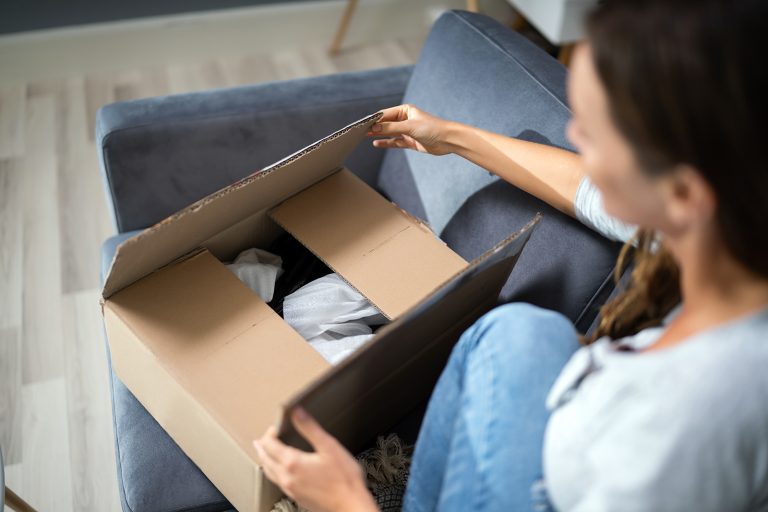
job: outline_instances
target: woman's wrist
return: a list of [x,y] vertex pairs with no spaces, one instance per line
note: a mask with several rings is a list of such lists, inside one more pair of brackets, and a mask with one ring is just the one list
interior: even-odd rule
[[475,127],[456,121],[446,121],[443,133],[443,142],[449,152],[466,158],[468,149],[470,146],[467,142],[470,137],[470,133]]

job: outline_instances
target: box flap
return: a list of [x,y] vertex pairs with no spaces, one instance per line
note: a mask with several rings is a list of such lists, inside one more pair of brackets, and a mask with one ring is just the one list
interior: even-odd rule
[[429,396],[452,349],[462,332],[496,304],[499,294],[540,217],[539,214],[524,227],[475,260],[402,316],[378,331],[375,337],[348,358],[324,374],[285,405],[279,433],[282,441],[307,450],[307,444],[294,429],[288,418],[288,412],[295,406],[302,406],[350,450],[359,450],[376,435],[383,433]]
[[[275,412],[284,401],[325,371],[330,365],[297,333],[259,297],[254,294],[208,251],[202,251],[184,260],[166,267],[115,294],[104,302],[105,314],[114,315],[130,330],[141,345],[151,352],[158,364],[201,404],[248,454],[252,453],[251,440],[259,436],[275,420]],[[164,410],[159,400],[154,408],[152,403],[145,405],[155,417],[164,419],[169,432],[187,427],[174,424],[173,410]],[[144,393],[144,400],[155,400],[152,395]],[[163,382],[156,382],[159,391],[165,388]]]
[[290,233],[367,298],[388,318],[393,319],[409,309],[440,284],[467,266],[467,262],[455,253],[428,228],[382,196],[347,169],[342,169],[285,201],[269,212],[271,218]]
[[351,123],[347,126],[256,173],[189,206],[121,244],[116,251],[102,291],[102,297],[106,298],[123,288],[189,252],[224,230],[259,211],[272,207],[293,194],[313,184],[339,168],[346,157],[365,137],[366,132],[383,114],[378,112]]

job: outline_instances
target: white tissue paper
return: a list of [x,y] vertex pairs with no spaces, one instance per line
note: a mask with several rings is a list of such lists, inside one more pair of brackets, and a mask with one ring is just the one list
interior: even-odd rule
[[337,339],[325,335],[321,335],[308,341],[311,346],[325,359],[332,365],[336,365],[359,348],[363,344],[368,340],[373,337],[373,334],[364,334],[362,335],[349,336]]
[[364,297],[336,274],[332,273],[310,282],[293,293],[285,297],[283,305],[284,320],[309,342],[329,363],[335,364],[342,360],[373,336],[371,325],[381,325],[387,322],[386,318]]
[[270,302],[273,297],[276,280],[283,273],[281,257],[266,251],[256,248],[251,248],[240,253],[234,262],[225,266],[243,283],[266,302]]

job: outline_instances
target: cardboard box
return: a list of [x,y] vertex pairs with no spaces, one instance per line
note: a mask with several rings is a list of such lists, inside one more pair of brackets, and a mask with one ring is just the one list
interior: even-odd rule
[[[115,372],[159,423],[239,511],[268,511],[282,494],[264,478],[256,461],[251,442],[282,417],[279,433],[286,443],[307,447],[284,417],[293,405],[301,404],[352,451],[390,427],[429,395],[451,349],[461,332],[495,304],[499,293],[538,218],[470,264],[451,251],[429,228],[391,203],[342,166],[343,161],[382,113],[376,113],[361,119],[261,171],[203,199],[119,245],[102,291],[102,308]],[[265,247],[285,229],[370,300],[391,322],[348,359],[333,368],[264,302],[237,279],[223,264],[248,247]]]

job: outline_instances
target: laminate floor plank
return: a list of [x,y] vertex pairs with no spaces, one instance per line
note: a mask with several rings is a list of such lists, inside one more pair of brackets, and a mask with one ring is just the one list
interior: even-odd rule
[[27,384],[62,376],[61,302],[61,278],[60,259],[58,189],[56,146],[56,113],[55,99],[51,96],[38,96],[29,98],[27,124],[27,141],[37,149],[19,161],[21,211],[22,243],[22,383]]
[[99,306],[99,292],[95,289],[66,295],[63,302],[63,329],[65,344],[64,350],[70,457],[70,467],[74,510],[84,512],[119,511],[120,507],[116,478],[106,478],[115,474],[115,458],[112,421],[105,421],[111,413],[105,343]]
[[19,328],[1,328],[0,333],[0,447],[2,448],[4,464],[9,465],[20,463],[22,459],[22,449],[21,382],[21,357],[20,334]]
[[222,67],[232,83],[239,85],[247,85],[273,81],[277,79],[277,72],[274,64],[268,53],[259,53],[237,58],[227,58],[222,60]]
[[288,49],[280,51],[274,52],[271,57],[279,80],[287,80],[307,77],[311,75],[311,71],[307,61],[304,59],[299,51],[295,49]]
[[12,84],[0,85],[0,159],[19,157],[23,155],[25,150],[25,117],[26,89],[24,83],[14,83]]
[[411,37],[407,38],[398,38],[397,40],[399,44],[401,44],[409,58],[410,63],[415,63],[419,57],[425,41],[425,38],[421,37]]
[[99,288],[100,254],[100,247],[104,240],[113,235],[113,229],[108,215],[96,153],[95,145],[91,143],[70,148],[70,153],[60,156],[58,168],[58,220],[60,247],[61,291],[65,294],[91,289]]
[[334,62],[339,72],[354,71],[387,67],[390,60],[380,48],[380,45],[373,46],[367,45],[357,45],[342,49],[334,58]]
[[13,160],[0,160],[0,284],[0,329],[12,327],[17,329],[21,326],[22,312],[21,304],[22,294],[21,272],[22,268],[22,240],[20,202],[19,198],[20,186],[20,179],[17,162]]
[[179,94],[202,91],[219,88],[228,86],[225,73],[221,66],[215,61],[206,61],[202,63],[174,65],[169,67],[168,72],[169,88],[171,94]]
[[26,159],[47,156],[54,157],[57,151],[57,129],[58,125],[57,112],[57,102],[51,88],[48,84],[43,85],[37,84],[34,86],[30,85],[28,97],[26,101],[25,122],[25,135],[28,151],[23,155]]
[[112,75],[104,72],[90,74],[85,76],[86,117],[87,129],[89,140],[94,140],[96,114],[99,108],[104,105],[116,101],[115,94],[115,88]]
[[63,377],[24,385],[21,392],[23,438],[22,442],[23,458],[20,475],[14,475],[16,481],[9,481],[8,485],[35,509],[41,511],[57,511],[66,512],[73,511],[67,407],[66,386]]

